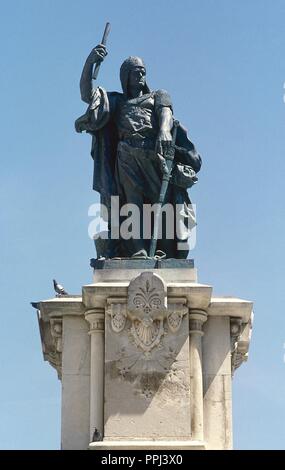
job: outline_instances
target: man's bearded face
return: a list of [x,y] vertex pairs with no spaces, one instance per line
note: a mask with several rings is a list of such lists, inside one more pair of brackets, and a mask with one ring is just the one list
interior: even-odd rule
[[128,87],[133,88],[139,89],[143,89],[145,85],[146,81],[146,72],[144,67],[138,66],[133,68],[132,68],[129,73],[128,80]]

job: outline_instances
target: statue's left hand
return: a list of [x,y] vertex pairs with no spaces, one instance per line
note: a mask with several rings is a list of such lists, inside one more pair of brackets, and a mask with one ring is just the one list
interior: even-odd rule
[[166,151],[171,147],[172,141],[172,136],[170,131],[166,130],[160,130],[157,138],[156,145],[156,152],[163,155],[165,151]]
[[162,154],[158,153],[157,152],[157,156],[159,163],[160,169],[162,173],[162,174],[167,175],[169,174],[169,172],[166,161]]

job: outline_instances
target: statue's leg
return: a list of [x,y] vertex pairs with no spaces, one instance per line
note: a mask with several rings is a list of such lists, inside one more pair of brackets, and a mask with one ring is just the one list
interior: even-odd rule
[[[121,243],[122,249],[126,257],[131,257],[141,250],[145,249],[145,242],[143,238],[143,207],[144,197],[142,183],[143,185],[143,176],[135,157],[136,150],[126,145],[121,145],[118,152],[116,174],[116,181],[120,196],[120,227]],[[126,211],[126,204],[133,206],[129,206],[130,212]],[[130,237],[128,232],[135,234]]]

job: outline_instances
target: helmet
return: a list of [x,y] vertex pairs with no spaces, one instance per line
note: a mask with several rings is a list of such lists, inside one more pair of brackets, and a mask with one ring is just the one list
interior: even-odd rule
[[[133,68],[137,67],[141,67],[146,68],[144,63],[142,59],[136,56],[131,56],[125,60],[122,64],[120,68],[120,78],[123,91],[125,95],[128,95],[128,81],[129,73]],[[146,83],[143,91],[145,92],[143,93],[148,93],[150,92],[149,88]]]

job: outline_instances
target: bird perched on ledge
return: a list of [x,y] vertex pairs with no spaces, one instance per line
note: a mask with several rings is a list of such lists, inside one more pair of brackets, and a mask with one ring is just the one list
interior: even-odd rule
[[65,290],[63,286],[57,283],[58,282],[54,279],[53,278],[53,283],[55,292],[57,293],[57,297],[65,296],[69,295]]
[[102,440],[102,435],[98,429],[96,428],[95,428],[92,439],[92,442],[102,441],[103,439]]

